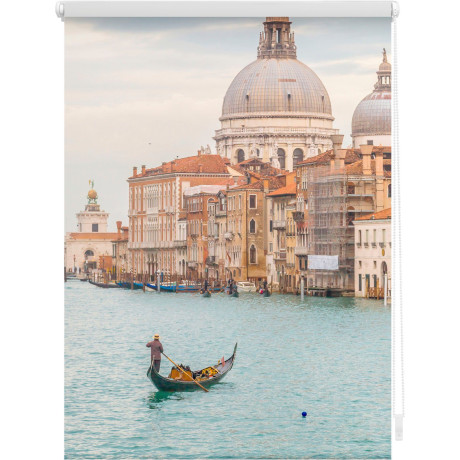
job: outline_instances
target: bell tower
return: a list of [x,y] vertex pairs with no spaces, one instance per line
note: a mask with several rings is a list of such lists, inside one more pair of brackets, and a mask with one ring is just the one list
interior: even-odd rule
[[296,47],[294,37],[294,33],[290,31],[290,27],[291,23],[288,17],[267,17],[264,23],[264,31],[260,33],[258,52],[258,59],[279,58],[291,58],[296,59]]
[[100,209],[100,205],[97,203],[98,195],[94,187],[94,181],[89,180],[91,188],[88,192],[87,196],[88,202],[85,207],[85,210],[76,214],[77,220],[78,232],[83,233],[107,233],[107,224],[109,213],[106,212]]

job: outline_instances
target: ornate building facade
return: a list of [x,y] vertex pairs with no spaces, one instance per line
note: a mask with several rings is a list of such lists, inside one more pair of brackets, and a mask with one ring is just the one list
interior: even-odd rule
[[296,164],[306,158],[317,155],[332,147],[331,135],[338,133],[333,127],[331,103],[326,89],[314,71],[297,59],[294,35],[290,28],[291,24],[288,17],[268,17],[264,23],[264,30],[260,35],[257,59],[242,70],[235,78],[228,89],[223,102],[221,121],[221,129],[217,130],[214,138],[218,153],[223,157],[229,158],[232,165],[252,158],[258,158],[279,168],[291,171]]

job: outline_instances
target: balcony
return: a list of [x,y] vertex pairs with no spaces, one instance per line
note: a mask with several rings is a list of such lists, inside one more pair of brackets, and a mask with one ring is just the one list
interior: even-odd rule
[[187,241],[185,240],[175,240],[173,243],[173,247],[176,248],[180,248],[187,247]]
[[362,244],[361,242],[357,242],[356,244],[357,248],[361,248]]
[[286,260],[286,251],[278,251],[274,253],[274,259],[277,260],[283,261]]
[[384,242],[380,242],[379,245],[381,248],[385,248],[386,247],[386,243]]
[[376,242],[372,242],[371,244],[373,248],[376,248],[377,247],[377,243]]
[[364,247],[367,247],[365,248],[369,247],[369,243],[368,242],[365,242],[363,243]]
[[226,215],[226,210],[224,210],[216,209],[216,214],[215,212],[216,217],[225,217]]
[[308,251],[307,247],[300,246],[296,246],[294,249],[294,254],[297,256],[306,256],[308,255]]
[[234,236],[234,233],[232,232],[228,232],[224,233],[224,238],[228,240],[232,240]]
[[189,261],[188,263],[187,261],[187,265],[189,269],[197,269],[198,265],[198,263],[193,261]]
[[303,222],[305,217],[304,216],[304,212],[302,211],[294,211],[293,214],[293,218],[295,222]]
[[274,220],[273,223],[273,229],[281,230],[286,228],[286,221],[284,220]]

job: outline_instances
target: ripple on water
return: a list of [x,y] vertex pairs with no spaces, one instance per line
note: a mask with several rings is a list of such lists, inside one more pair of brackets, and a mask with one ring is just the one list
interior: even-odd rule
[[[267,299],[255,294],[242,294],[238,300],[218,294],[204,300],[199,295],[99,289],[86,283],[68,281],[65,291],[65,445],[67,458],[324,458],[351,459],[390,458],[390,310],[379,302],[354,298],[334,299],[308,298],[301,302],[300,297],[275,295]],[[166,353],[179,362],[198,368],[218,361],[221,356],[231,354],[235,341],[239,345],[235,366],[225,380],[207,392],[172,393],[156,391],[146,376],[150,353],[145,344],[157,330],[161,334]],[[170,366],[163,358],[161,372],[168,374]],[[304,409],[309,413],[305,419],[300,415]]]

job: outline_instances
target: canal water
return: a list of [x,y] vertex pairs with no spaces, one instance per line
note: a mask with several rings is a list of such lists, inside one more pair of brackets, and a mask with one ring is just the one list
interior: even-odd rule
[[[273,295],[269,299],[256,294],[242,294],[238,299],[215,293],[211,298],[201,298],[198,294],[146,292],[99,288],[79,281],[68,281],[65,285],[65,442],[66,458],[124,459],[165,458],[298,458],[363,459],[391,458],[390,380],[391,312],[381,301],[349,298],[334,299]],[[208,392],[169,393],[157,391],[146,376],[151,352],[145,345],[156,331],[160,334],[165,353],[177,362],[199,369],[231,355],[236,341],[238,345],[235,366],[222,382]],[[171,366],[163,357],[160,372],[167,375]]]

